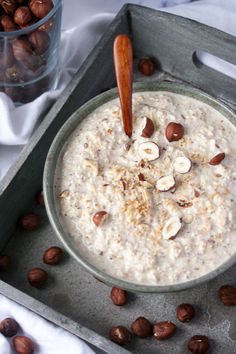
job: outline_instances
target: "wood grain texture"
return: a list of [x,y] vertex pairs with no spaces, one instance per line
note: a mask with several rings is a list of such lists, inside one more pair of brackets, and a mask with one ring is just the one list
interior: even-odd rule
[[128,36],[123,34],[117,36],[114,42],[114,49],[113,47],[114,55],[114,60],[116,77],[119,94],[121,107],[123,124],[125,133],[130,137],[132,136],[132,92],[133,70],[133,54],[132,45],[130,40]]

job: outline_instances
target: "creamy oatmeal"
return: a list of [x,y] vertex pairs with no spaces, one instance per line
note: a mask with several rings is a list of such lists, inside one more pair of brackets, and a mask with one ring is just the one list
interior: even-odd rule
[[124,132],[121,123],[121,114],[118,99],[113,100],[94,111],[77,128],[62,151],[57,167],[55,185],[59,209],[65,229],[78,245],[81,252],[90,262],[111,275],[132,282],[151,285],[176,283],[199,277],[211,271],[227,260],[236,250],[236,190],[234,186],[236,175],[236,143],[234,126],[213,108],[197,100],[180,95],[162,92],[143,92],[133,94],[133,133],[131,142]]

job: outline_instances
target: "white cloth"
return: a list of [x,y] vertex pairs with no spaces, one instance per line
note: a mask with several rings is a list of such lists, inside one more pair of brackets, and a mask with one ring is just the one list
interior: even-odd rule
[[[16,159],[23,146],[27,143],[35,128],[40,123],[38,117],[56,100],[60,93],[70,80],[113,18],[115,14],[126,1],[120,0],[65,0],[60,57],[61,61],[61,72],[58,89],[44,94],[31,103],[15,108],[11,100],[5,94],[0,94],[0,181],[9,167]],[[67,353],[74,354],[89,354],[93,352],[85,344],[74,336],[51,324],[35,314],[0,295],[0,320],[6,317],[13,317],[19,322],[25,334],[30,336],[38,345],[35,354],[63,354]],[[236,15],[236,0],[230,0],[225,1],[219,0],[202,0],[187,4],[188,0],[152,0],[134,1],[129,2],[157,8],[170,5],[175,6],[164,10],[183,16],[191,18],[218,28],[226,32],[236,35],[235,19]],[[0,354],[11,354],[9,342],[0,334]],[[222,71],[227,71],[232,76],[236,75],[235,68],[224,63],[216,62]],[[204,54],[200,58],[210,65],[216,65],[215,60]]]
[[[94,354],[94,351],[89,348],[84,342],[73,335],[56,326],[40,317],[29,310],[0,295],[0,319],[8,318],[9,317],[14,319],[18,322],[20,329],[17,335],[24,335],[30,338],[34,342],[35,346],[34,354]],[[12,338],[7,338],[0,334],[0,354],[10,354],[15,352],[12,348]]]

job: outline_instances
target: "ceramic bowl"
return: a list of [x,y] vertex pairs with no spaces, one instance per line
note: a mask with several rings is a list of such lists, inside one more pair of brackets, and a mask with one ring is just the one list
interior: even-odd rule
[[[80,252],[80,249],[76,246],[63,227],[57,209],[57,200],[54,189],[54,176],[59,155],[64,145],[81,121],[87,117],[92,112],[101,105],[117,97],[118,96],[117,89],[112,89],[95,97],[78,109],[66,122],[55,137],[48,154],[45,165],[43,183],[43,187],[45,199],[45,203],[50,222],[57,235],[69,253],[76,259],[78,263],[97,278],[110,285],[122,288],[130,291],[137,292],[159,293],[164,292],[173,292],[182,290],[193,287],[210,280],[226,270],[236,262],[236,253],[232,256],[224,263],[212,271],[198,278],[180,283],[165,285],[143,285],[130,282],[117,278],[105,273],[95,266],[86,260]],[[147,91],[165,91],[179,94],[194,98],[207,104],[221,113],[236,126],[236,114],[219,101],[199,90],[185,85],[173,83],[135,83],[133,89],[134,92]]]

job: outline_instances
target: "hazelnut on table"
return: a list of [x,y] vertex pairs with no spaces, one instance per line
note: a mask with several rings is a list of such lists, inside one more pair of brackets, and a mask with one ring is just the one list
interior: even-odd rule
[[40,226],[41,221],[39,216],[33,213],[29,213],[24,215],[19,219],[19,226],[23,229],[30,231],[32,231],[36,229]]
[[1,333],[6,337],[12,337],[16,335],[19,329],[19,325],[18,324],[14,319],[10,318],[6,318],[0,322],[0,333]]
[[43,258],[43,262],[46,264],[50,265],[54,265],[58,264],[61,260],[63,255],[63,252],[61,248],[56,246],[52,247],[51,247],[44,252]]
[[169,321],[164,321],[162,322],[161,322],[154,324],[153,328],[153,332],[154,336],[157,340],[165,340],[173,336],[176,330],[176,325],[173,323]]
[[230,285],[223,285],[219,290],[219,297],[222,303],[226,306],[236,306],[236,288]]
[[25,336],[17,336],[13,338],[13,346],[16,352],[20,354],[33,354],[34,352],[34,345],[31,339]]
[[152,335],[152,331],[153,327],[151,323],[144,317],[139,317],[132,323],[131,328],[132,330],[135,335],[142,338],[145,338]]
[[155,71],[155,65],[154,61],[150,58],[142,58],[139,60],[138,67],[139,71],[144,75],[147,76],[152,76]]
[[111,289],[111,293],[110,296],[113,303],[114,304],[117,306],[122,306],[126,304],[127,302],[127,292],[125,290],[118,288],[114,287]]
[[6,255],[0,255],[0,271],[9,271],[11,267],[11,260],[10,256]]
[[45,283],[47,278],[47,274],[46,271],[40,268],[34,268],[30,270],[27,275],[28,280],[31,286],[38,288],[42,287]]
[[131,334],[126,327],[122,326],[115,326],[117,327],[112,327],[109,333],[109,336],[112,341],[120,345],[123,345],[129,343],[131,340]]
[[188,348],[192,353],[197,354],[203,354],[207,352],[210,346],[209,345],[209,341],[207,337],[202,335],[195,335],[189,340],[188,344]]
[[195,312],[194,307],[190,304],[185,303],[180,305],[179,305],[176,310],[176,315],[179,321],[184,322],[189,322],[195,316]]

